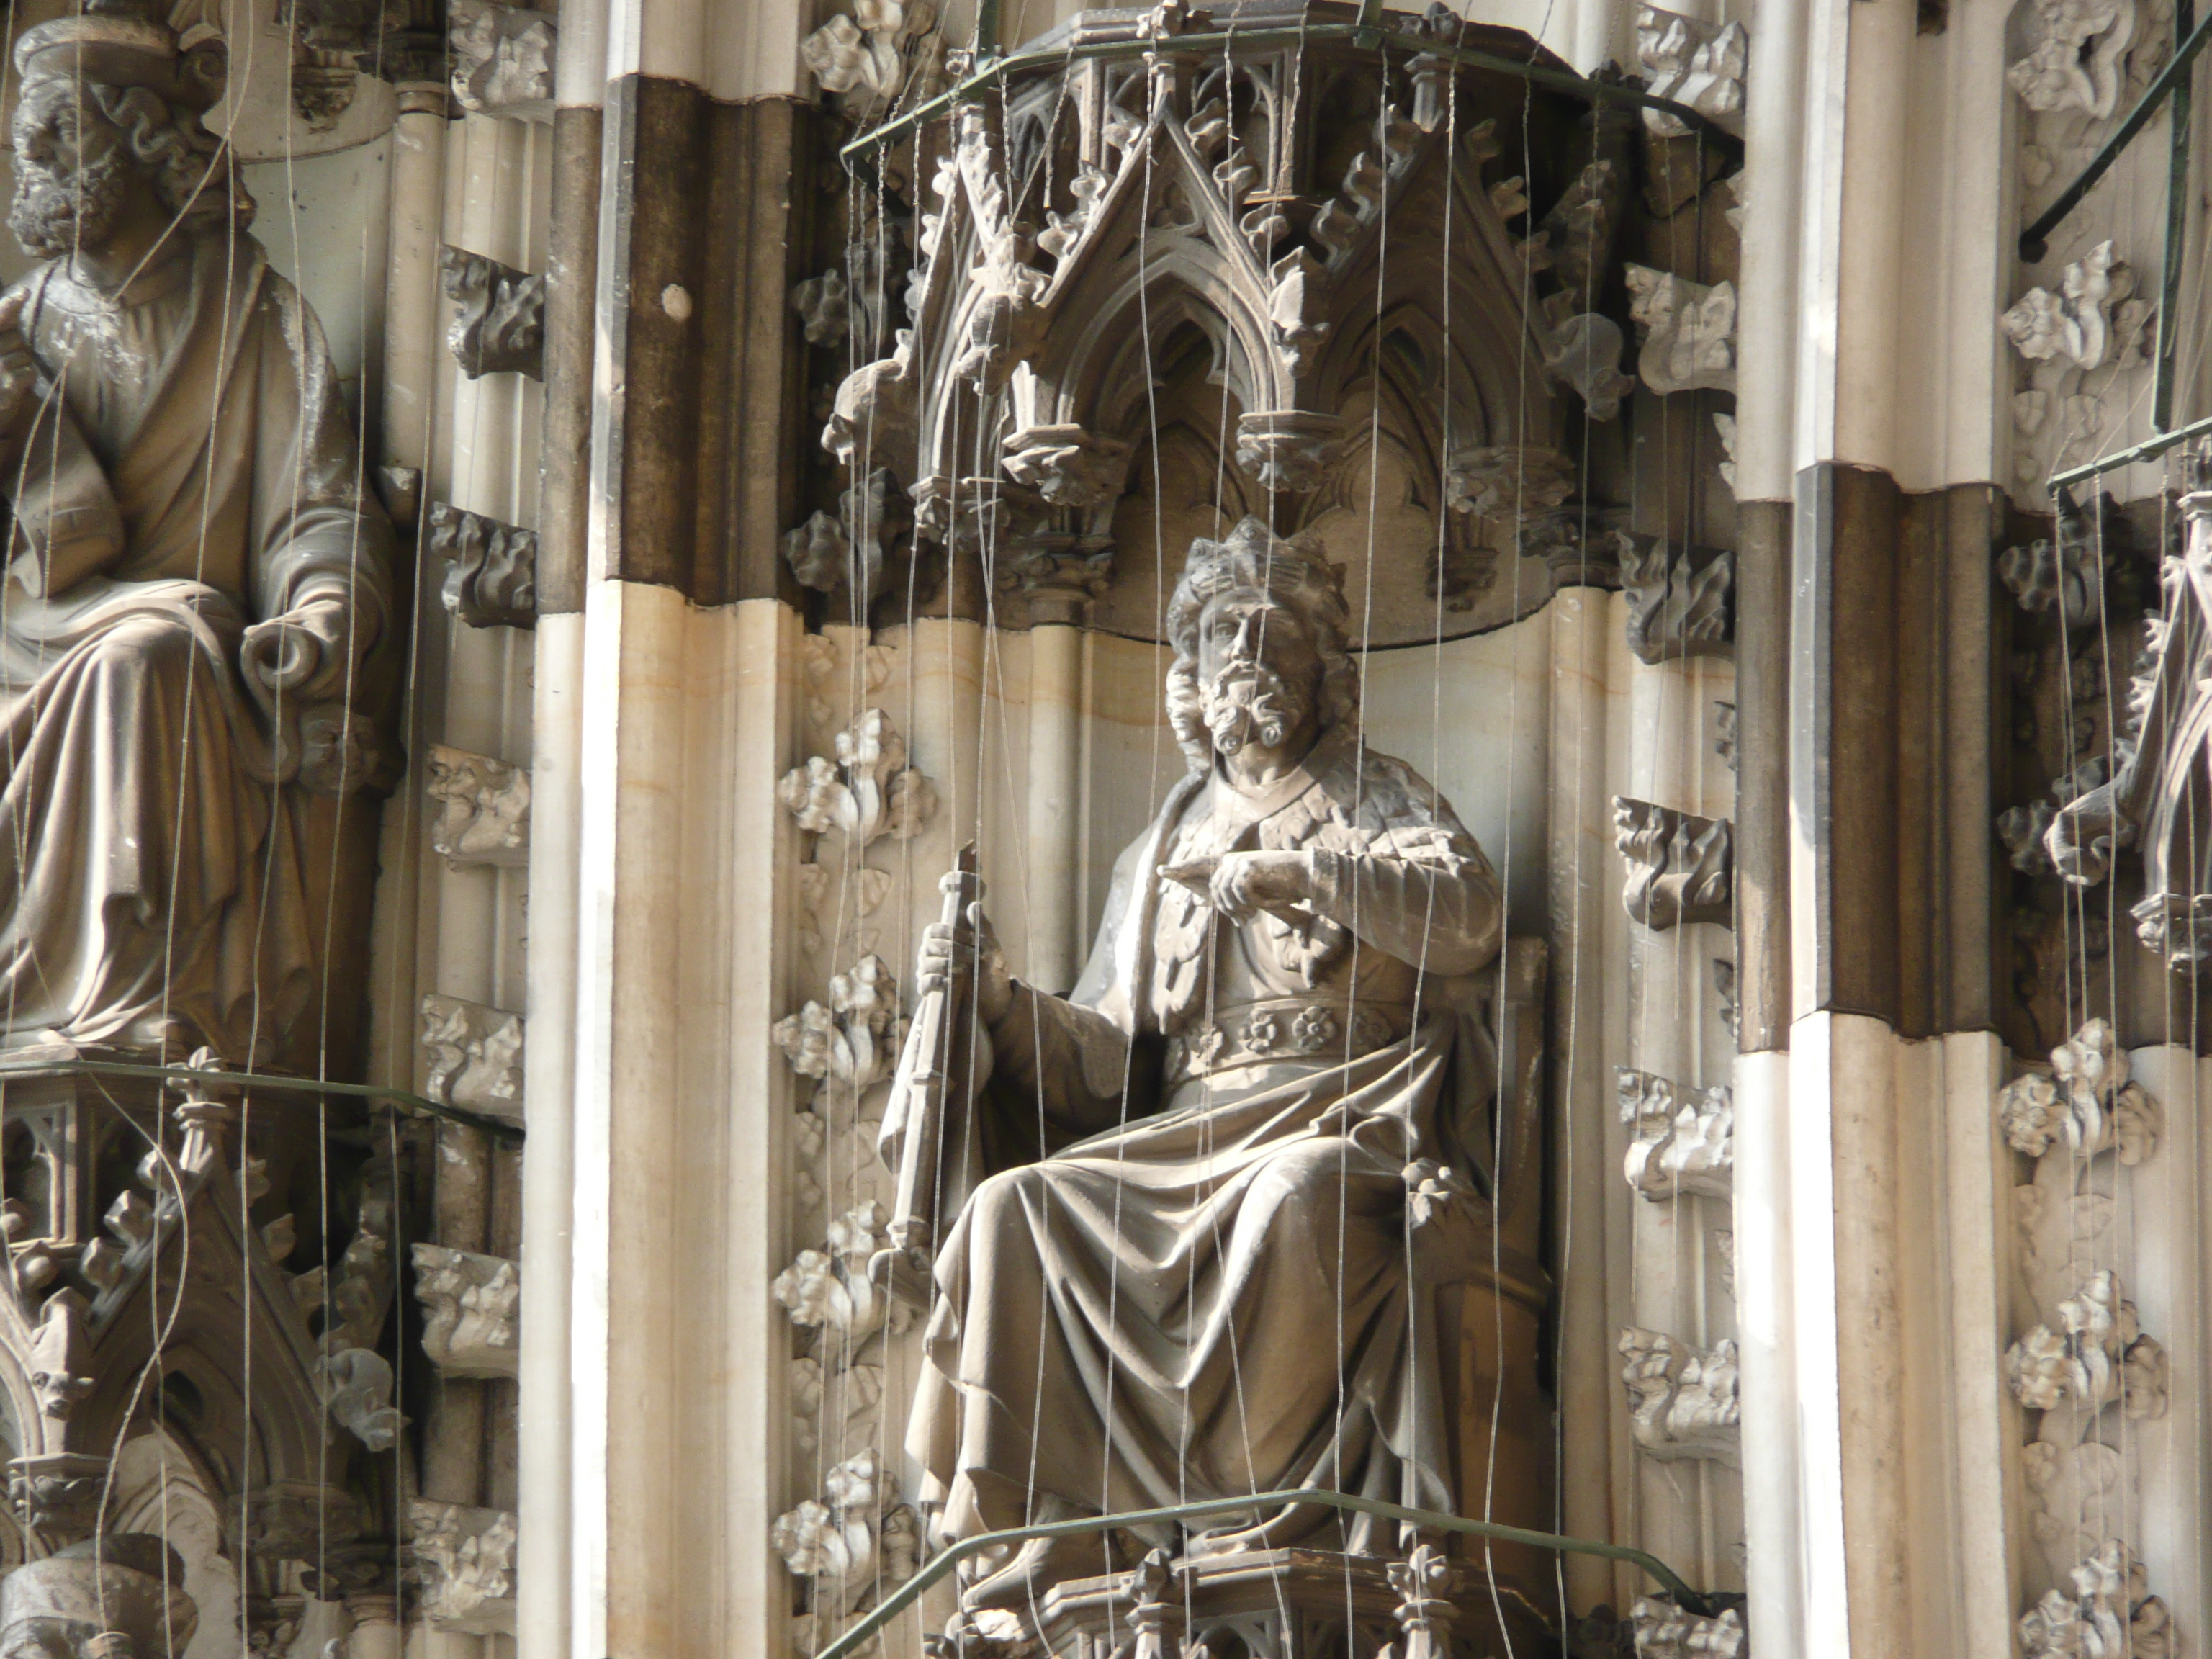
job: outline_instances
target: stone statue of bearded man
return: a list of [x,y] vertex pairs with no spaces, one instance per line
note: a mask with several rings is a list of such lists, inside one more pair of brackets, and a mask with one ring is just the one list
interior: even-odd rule
[[362,786],[373,768],[364,658],[387,628],[388,522],[361,487],[362,462],[317,319],[245,231],[252,212],[226,149],[200,123],[220,80],[156,17],[99,5],[25,31],[14,51],[22,92],[14,118],[14,233],[44,264],[0,297],[0,482],[13,512],[0,602],[0,1026],[10,1047],[56,1042],[179,1054],[204,1042],[239,1063],[276,1051],[313,994],[320,920],[303,853],[310,808],[294,785],[337,795]]
[[[917,981],[925,992],[969,971],[994,1066],[972,1103],[981,1178],[936,1252],[925,1367],[908,1435],[942,1535],[1308,1486],[1435,1510],[1454,1508],[1433,1305],[1408,1271],[1407,1167],[1468,1166],[1461,1103],[1494,1084],[1494,1057],[1448,994],[1451,981],[1488,965],[1501,947],[1500,889],[1488,861],[1437,792],[1404,763],[1363,746],[1340,572],[1312,544],[1247,519],[1226,541],[1194,543],[1169,608],[1168,713],[1191,765],[1149,830],[1118,861],[1096,951],[1070,996],[1048,996],[1012,977],[981,915],[926,933]],[[1306,1507],[1234,1516],[1187,1540],[1200,1554],[1321,1539],[1356,1553],[1389,1553],[1395,1531]],[[1097,1571],[1098,1548],[1036,1541],[965,1590],[968,1606],[1019,1608],[1072,1571]]]

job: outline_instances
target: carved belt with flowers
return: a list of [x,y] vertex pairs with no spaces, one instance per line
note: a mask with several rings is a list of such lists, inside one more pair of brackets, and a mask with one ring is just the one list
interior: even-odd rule
[[1291,997],[1218,1006],[1168,1041],[1164,1073],[1169,1085],[1234,1066],[1278,1060],[1304,1058],[1340,1062],[1368,1054],[1401,1039],[1412,1029],[1412,1010],[1402,1006],[1309,997]]

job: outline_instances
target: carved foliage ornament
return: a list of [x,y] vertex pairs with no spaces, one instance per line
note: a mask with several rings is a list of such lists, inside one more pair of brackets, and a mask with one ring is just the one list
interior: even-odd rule
[[1632,1429],[1637,1444],[1647,1455],[1659,1460],[1708,1459],[1737,1468],[1740,1457],[1739,1376],[1736,1343],[1726,1339],[1703,1351],[1667,1334],[1632,1327],[1623,1329],[1617,1346],[1624,1359],[1622,1376],[1632,1408]]
[[1732,925],[1732,855],[1730,823],[1621,796],[1613,799],[1616,846],[1631,866],[1622,901],[1632,920],[1656,930],[1664,930],[1688,921]]
[[1632,537],[1620,562],[1621,587],[1629,602],[1627,642],[1637,659],[1649,665],[1696,656],[1727,656],[1732,647],[1734,550],[1685,546],[1654,538]]
[[425,1312],[422,1348],[442,1375],[451,1377],[514,1377],[518,1374],[520,1272],[514,1261],[426,1243],[416,1243],[410,1249],[416,1275],[416,1294]]
[[428,1066],[423,1091],[428,1097],[452,1106],[519,1122],[522,1117],[525,1023],[520,1015],[438,994],[427,994],[421,999],[422,1039]]
[[1619,1115],[1634,1134],[1626,1156],[1624,1172],[1630,1187],[1654,1202],[1671,1200],[1686,1192],[1728,1200],[1733,1192],[1732,1092],[1725,1084],[1707,1089],[1685,1088],[1650,1073],[1624,1067],[1617,1071]]
[[904,841],[919,833],[933,815],[937,800],[933,785],[918,769],[906,766],[906,742],[881,708],[862,711],[833,741],[834,757],[816,756],[786,775],[777,786],[778,798],[805,830],[817,834],[841,831],[855,854],[882,836]]
[[[1734,131],[1741,124],[1748,38],[1741,23],[1715,24],[1645,5],[1638,9],[1636,45],[1650,94],[1686,105]],[[1679,118],[1661,110],[1645,109],[1644,117],[1647,131],[1657,137],[1686,137],[1691,129]]]
[[2029,108],[2041,112],[2074,110],[2101,121],[2114,115],[2126,76],[2126,57],[2137,33],[2138,0],[2034,0],[2031,15],[2038,40],[2030,52],[2008,68],[2007,80]]
[[2151,311],[2149,301],[2135,297],[2136,283],[2132,266],[2117,258],[2112,242],[2106,240],[2063,268],[2059,291],[2033,287],[2000,317],[2001,326],[2022,358],[2034,363],[2058,362],[2087,371],[2110,363],[2121,369],[2144,362]]
[[446,295],[459,303],[459,310],[447,331],[447,344],[465,375],[473,380],[492,373],[514,372],[543,380],[544,276],[518,271],[485,256],[447,246],[441,248],[440,261]]
[[481,865],[520,867],[528,862],[531,787],[528,769],[445,745],[433,744],[428,751],[427,794],[441,807],[431,833],[434,850],[456,866]]
[[444,503],[435,503],[428,514],[429,545],[431,556],[447,560],[448,567],[441,593],[446,609],[471,627],[502,625],[533,629],[537,619],[535,586],[538,534]]
[[1667,272],[1631,264],[1624,267],[1631,296],[1631,317],[1643,334],[1638,370],[1649,389],[1661,395],[1699,389],[1735,390],[1737,301],[1733,283],[1724,281],[1707,287]]
[[1712,1619],[1686,1612],[1667,1601],[1641,1596],[1632,1607],[1631,1618],[1636,1659],[1744,1659],[1747,1634],[1741,1613],[1730,1607]]
[[435,1629],[460,1633],[513,1635],[514,1626],[514,1580],[517,1518],[512,1512],[416,1498],[410,1504],[413,1575],[422,1588],[421,1615]]
[[511,117],[550,118],[555,94],[554,77],[557,28],[556,17],[542,11],[484,0],[453,0],[447,18],[452,60],[451,87],[457,101],[471,112]]

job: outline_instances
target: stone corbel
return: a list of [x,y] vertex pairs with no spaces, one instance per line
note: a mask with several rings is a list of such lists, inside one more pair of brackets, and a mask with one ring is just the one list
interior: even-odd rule
[[484,0],[453,0],[448,13],[448,34],[452,57],[451,88],[461,106],[473,113],[550,121],[553,109],[557,35],[556,18],[546,12]]
[[515,1261],[423,1243],[411,1247],[416,1277],[416,1294],[425,1312],[422,1349],[443,1376],[459,1378],[514,1377],[518,1374],[520,1273]]
[[1631,1405],[1632,1434],[1641,1450],[1657,1460],[1705,1459],[1740,1467],[1739,1382],[1736,1343],[1724,1339],[1709,1350],[1700,1350],[1668,1334],[1633,1327],[1623,1328],[1617,1347],[1624,1358],[1622,1375]]
[[445,294],[460,307],[447,331],[447,344],[465,375],[472,380],[494,373],[513,372],[543,380],[544,276],[518,271],[489,258],[448,246],[441,248],[440,259]]
[[1320,488],[1338,459],[1343,427],[1340,416],[1297,410],[1249,412],[1238,417],[1235,456],[1240,467],[1263,490],[1303,495]]
[[420,1589],[419,1613],[433,1629],[454,1633],[484,1635],[514,1633],[514,1583],[517,1517],[513,1512],[416,1498],[410,1505],[412,1572]]
[[247,1492],[241,1500],[225,1506],[224,1527],[234,1559],[319,1563],[327,1547],[352,1542],[365,1528],[364,1505],[359,1498],[338,1486],[297,1480],[277,1483]]
[[1631,865],[1622,902],[1633,921],[1655,930],[1665,930],[1686,922],[1711,922],[1732,926],[1732,828],[1728,819],[1712,819],[1626,797],[1613,797],[1616,847]]
[[[1689,106],[1733,131],[1741,131],[1748,38],[1740,21],[1719,25],[1645,5],[1638,7],[1636,28],[1638,55],[1644,70],[1648,94]],[[1679,118],[1664,111],[1646,108],[1643,115],[1648,132],[1660,137],[1687,136],[1691,128]]]
[[1619,1119],[1634,1133],[1626,1156],[1624,1171],[1629,1186],[1650,1201],[1665,1201],[1689,1193],[1727,1200],[1733,1196],[1732,1095],[1728,1085],[1686,1089],[1653,1073],[1622,1067],[1617,1070]]
[[1632,537],[1620,562],[1621,587],[1629,602],[1626,638],[1632,653],[1647,665],[1697,656],[1729,656],[1732,652],[1734,551],[1686,546],[1653,538]]
[[906,743],[883,709],[863,710],[833,740],[834,758],[816,756],[783,776],[777,787],[778,798],[803,830],[816,835],[841,830],[854,856],[883,836],[904,842],[920,832],[933,817],[937,802],[933,785],[918,769],[908,766]]
[[517,1122],[523,1120],[523,1090],[526,1024],[520,1015],[439,994],[426,994],[421,1000],[422,1040],[428,1066],[424,1093],[445,1104]]
[[428,754],[427,793],[441,806],[432,831],[433,849],[453,865],[523,867],[528,863],[531,785],[528,769],[446,745],[432,744]]
[[1632,1607],[1630,1619],[1636,1659],[1744,1659],[1747,1634],[1741,1613],[1734,1607],[1726,1608],[1717,1617],[1707,1617],[1686,1612],[1668,1601],[1642,1596]]
[[1644,336],[1637,367],[1646,386],[1660,395],[1703,389],[1735,391],[1737,298],[1732,283],[1725,281],[1707,287],[1664,271],[1631,264],[1624,267],[1631,297],[1631,317]]
[[538,550],[538,534],[443,502],[432,505],[428,522],[430,553],[449,563],[442,592],[445,609],[473,628],[502,625],[533,629],[536,622],[535,569]]

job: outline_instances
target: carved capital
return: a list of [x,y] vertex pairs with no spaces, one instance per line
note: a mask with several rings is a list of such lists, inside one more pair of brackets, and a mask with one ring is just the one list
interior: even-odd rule
[[446,1104],[518,1122],[522,1121],[526,1026],[523,1016],[438,994],[426,994],[421,1000],[422,1040],[428,1066],[424,1093]]
[[1627,641],[1637,659],[1649,665],[1695,656],[1727,656],[1732,649],[1734,550],[1686,546],[1656,538],[1629,537],[1620,565],[1621,587],[1628,599]]
[[1338,457],[1343,421],[1338,416],[1287,410],[1247,413],[1238,419],[1235,453],[1239,466],[1263,489],[1296,495],[1310,493],[1320,487]]
[[446,295],[459,303],[459,312],[447,330],[447,343],[464,374],[471,380],[492,373],[517,372],[535,379],[543,379],[544,276],[519,271],[486,257],[448,246],[441,248],[440,261]]
[[91,1535],[108,1468],[106,1457],[85,1453],[63,1452],[12,1459],[9,1462],[9,1502],[25,1526],[57,1546]]
[[416,1276],[416,1294],[424,1310],[423,1351],[443,1375],[453,1377],[514,1377],[518,1373],[520,1270],[512,1260],[419,1243],[411,1247]]
[[416,1499],[410,1504],[413,1573],[421,1589],[420,1614],[434,1629],[457,1633],[513,1635],[514,1628],[514,1578],[517,1517],[509,1511]]
[[308,1481],[287,1481],[252,1491],[227,1507],[225,1528],[234,1559],[257,1558],[315,1564],[324,1545],[349,1542],[362,1532],[366,1516],[361,1498],[340,1487]]
[[1704,1351],[1667,1334],[1632,1327],[1623,1329],[1617,1346],[1624,1359],[1622,1376],[1631,1406],[1632,1434],[1640,1449],[1657,1460],[1706,1459],[1737,1468],[1740,1452],[1737,1346],[1724,1340]]
[[550,120],[558,31],[556,17],[545,12],[483,0],[452,0],[447,18],[452,56],[451,88],[456,100],[471,112]]
[[1649,1073],[1623,1067],[1617,1070],[1619,1120],[1631,1128],[1633,1137],[1626,1155],[1624,1170],[1629,1186],[1651,1201],[1665,1201],[1686,1193],[1729,1200],[1733,1192],[1732,1094],[1728,1085],[1685,1087]]
[[1629,862],[1630,872],[1622,898],[1632,920],[1654,930],[1664,930],[1688,921],[1733,925],[1731,823],[1618,795],[1613,799],[1616,848]]
[[441,806],[432,832],[433,849],[456,866],[481,865],[520,868],[528,862],[531,787],[528,769],[445,745],[433,744],[428,754],[427,793]]
[[445,559],[449,565],[442,592],[446,609],[468,625],[534,628],[537,617],[535,588],[538,534],[443,502],[433,505],[429,517],[429,548],[433,556]]

